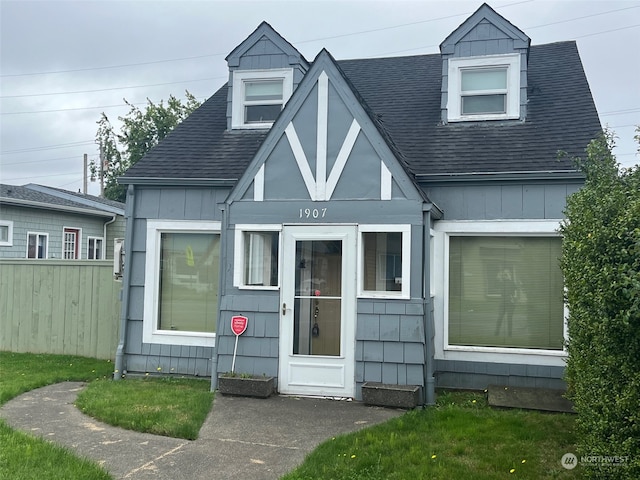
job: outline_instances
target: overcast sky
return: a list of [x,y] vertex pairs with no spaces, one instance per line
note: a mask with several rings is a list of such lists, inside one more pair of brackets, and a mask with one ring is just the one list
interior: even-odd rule
[[[337,59],[439,53],[438,44],[483,3],[479,1],[299,1],[193,1],[189,2],[147,1],[127,2],[97,1],[0,1],[0,183],[18,185],[37,183],[78,191],[82,186],[84,152],[94,159],[98,154],[94,139],[101,111],[113,121],[128,111],[122,99],[143,105],[147,97],[156,103],[172,94],[184,99],[185,88],[202,100],[212,95],[228,78],[225,57],[265,19],[310,61],[324,46]],[[640,0],[494,0],[488,4],[529,36],[533,45],[576,39],[602,124],[612,127],[619,138],[616,156],[625,167],[640,163],[633,137],[635,125],[640,124]],[[98,183],[89,184],[89,193],[98,194]]]

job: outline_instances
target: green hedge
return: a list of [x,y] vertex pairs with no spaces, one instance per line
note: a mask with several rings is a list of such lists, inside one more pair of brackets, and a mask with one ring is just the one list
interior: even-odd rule
[[569,397],[573,400],[578,416],[578,459],[589,456],[580,463],[585,478],[640,479],[640,167],[620,171],[611,151],[613,134],[606,133],[588,146],[586,160],[578,160],[578,165],[587,177],[584,188],[569,197],[566,212],[567,219],[560,229],[564,237],[562,267],[565,278],[569,315],[568,326],[569,336],[566,376]]

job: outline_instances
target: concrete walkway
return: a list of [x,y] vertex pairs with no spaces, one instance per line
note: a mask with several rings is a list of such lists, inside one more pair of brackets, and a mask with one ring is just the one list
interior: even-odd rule
[[277,396],[266,399],[257,399],[216,395],[212,411],[205,422],[196,441],[190,441],[134,432],[109,426],[81,413],[73,404],[84,383],[66,382],[37,389],[13,399],[0,408],[0,416],[12,427],[71,448],[81,456],[87,457],[99,463],[117,479],[193,480],[202,479],[239,479],[243,480],[276,479],[294,468],[320,443],[334,436],[364,428],[400,415],[403,411],[367,406],[359,402]]

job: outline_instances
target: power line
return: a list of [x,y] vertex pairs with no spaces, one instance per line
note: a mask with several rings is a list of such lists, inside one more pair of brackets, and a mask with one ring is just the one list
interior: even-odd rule
[[160,83],[143,85],[127,86],[99,89],[76,91],[42,93],[30,94],[8,95],[2,95],[0,98],[17,98],[43,96],[77,94],[92,93],[98,92],[119,90],[152,87],[194,82],[216,80],[223,78],[228,78],[225,76],[219,76],[215,77],[212,77],[200,79],[188,80]]
[[640,108],[633,108],[631,109],[621,110],[605,112],[599,112],[599,115],[603,116],[614,115],[618,115],[623,114],[636,112],[640,111]]
[[[13,74],[0,74],[0,77],[13,77],[43,75],[80,72],[85,71],[110,69],[140,66],[154,64],[182,61],[219,56],[226,56],[225,52],[200,55],[176,58],[124,64],[73,69],[40,72],[36,72]],[[374,29],[364,30],[342,34],[305,40],[295,41],[296,44],[301,44],[340,38],[378,32],[449,19],[468,15],[473,12],[467,12],[458,14],[395,25]],[[527,27],[526,29],[540,28],[546,26],[564,23],[592,17],[599,16],[640,7],[640,6],[632,6],[619,9],[596,13],[580,17],[553,22],[531,27]],[[529,3],[534,0],[525,0],[496,7],[500,9],[506,8],[525,3]],[[619,30],[615,29],[609,31],[586,35],[584,36],[589,36]],[[636,26],[623,27],[619,29],[632,28]]]
[[0,155],[20,153],[32,152],[45,150],[76,147],[89,144],[93,144],[95,140],[84,140],[82,141],[72,142],[68,143],[26,148],[13,150],[8,150],[0,152]]
[[[11,162],[4,162],[0,163],[0,166],[4,167],[5,166],[19,165],[35,163],[53,162],[54,161],[73,159],[78,159],[82,157],[76,155],[74,156],[64,157],[60,157],[48,159],[32,160],[27,161]],[[41,150],[45,151],[46,149]]]
[[[87,107],[78,107],[62,109],[41,110],[33,111],[5,112],[0,113],[0,115],[18,115],[29,114],[52,113],[59,112],[76,111],[85,110],[100,109],[113,108],[125,106],[132,106],[147,105],[148,102],[130,102],[126,103],[111,105],[95,106]],[[193,96],[199,100],[205,100],[209,97],[201,96]]]

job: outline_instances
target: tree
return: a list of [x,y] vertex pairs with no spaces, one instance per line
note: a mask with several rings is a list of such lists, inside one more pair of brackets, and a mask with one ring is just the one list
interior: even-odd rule
[[[640,479],[640,166],[621,170],[612,153],[613,135],[606,131],[603,136],[591,142],[587,149],[587,158],[577,161],[586,178],[584,188],[567,198],[566,219],[561,228],[563,236],[563,253],[561,264],[565,278],[567,301],[569,310],[568,327],[569,338],[566,377],[569,397],[573,400],[577,415],[578,450],[581,456],[587,456],[593,461],[584,467],[585,478],[612,479]],[[618,465],[611,465],[611,459],[617,457]]]
[[[189,115],[200,106],[200,102],[190,93],[185,91],[186,100],[185,104],[171,94],[165,105],[162,99],[158,105],[147,99],[146,109],[142,110],[124,99],[130,110],[125,116],[117,118],[123,123],[118,134],[104,111],[99,121],[96,136],[96,141],[101,147],[102,158],[104,167],[103,176],[105,184],[104,196],[110,199],[124,202],[126,195],[125,188],[117,183],[117,178],[125,173],[127,169],[136,163],[152,148]],[[93,160],[90,166],[92,178],[99,174],[99,161]]]

